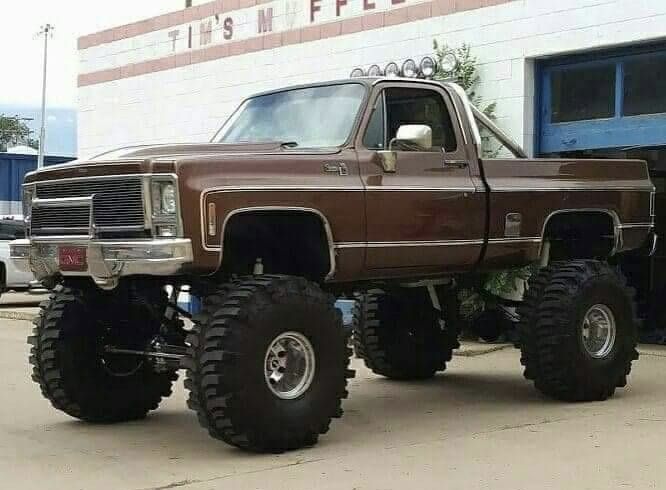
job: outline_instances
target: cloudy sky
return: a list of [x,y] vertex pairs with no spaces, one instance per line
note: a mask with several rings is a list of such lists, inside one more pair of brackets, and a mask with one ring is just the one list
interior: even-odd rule
[[77,38],[82,35],[167,12],[183,8],[186,0],[1,0],[2,8],[0,29],[0,105],[33,106],[40,104],[41,94],[43,38],[39,39],[36,35],[44,23],[55,24],[54,38],[50,41],[47,100],[50,107],[75,108],[77,99],[76,82],[78,70]]

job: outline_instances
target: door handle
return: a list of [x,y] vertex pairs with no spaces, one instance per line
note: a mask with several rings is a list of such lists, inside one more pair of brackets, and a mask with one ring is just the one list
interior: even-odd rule
[[325,163],[323,166],[324,171],[328,173],[337,173],[341,176],[345,176],[348,175],[348,170],[346,165],[343,161],[338,163]]
[[468,160],[456,159],[454,160],[445,160],[444,162],[444,166],[447,167],[459,168],[460,169],[468,167]]

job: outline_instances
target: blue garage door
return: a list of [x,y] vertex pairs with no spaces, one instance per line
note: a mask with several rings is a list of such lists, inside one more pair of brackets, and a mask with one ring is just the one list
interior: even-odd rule
[[666,45],[627,49],[619,52],[594,53],[545,61],[538,64],[537,89],[539,100],[537,106],[537,148],[540,155],[576,151],[615,148],[648,147],[666,145]]

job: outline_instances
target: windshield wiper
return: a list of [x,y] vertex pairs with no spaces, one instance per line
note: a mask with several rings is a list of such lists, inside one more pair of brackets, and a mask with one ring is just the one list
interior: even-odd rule
[[294,148],[299,146],[298,143],[298,142],[293,141],[289,141],[287,142],[282,142],[280,145],[281,148]]

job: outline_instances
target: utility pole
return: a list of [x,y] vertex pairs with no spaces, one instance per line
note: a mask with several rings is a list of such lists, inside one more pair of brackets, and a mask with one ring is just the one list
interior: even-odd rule
[[39,169],[44,166],[44,157],[46,130],[45,126],[46,120],[46,97],[47,75],[48,45],[48,39],[53,36],[54,25],[48,24],[43,25],[38,35],[44,35],[44,47],[43,70],[42,100],[41,115],[41,126],[39,142],[39,152],[37,168]]

